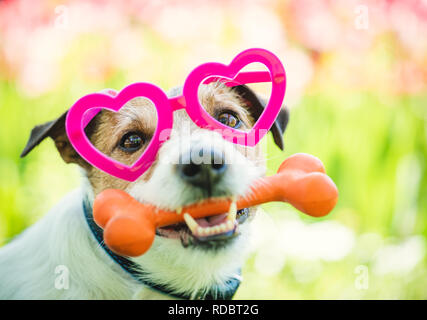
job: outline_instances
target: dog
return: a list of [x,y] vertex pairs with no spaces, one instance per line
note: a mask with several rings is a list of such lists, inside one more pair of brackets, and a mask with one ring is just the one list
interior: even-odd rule
[[[97,194],[108,188],[124,190],[140,202],[153,204],[162,208],[177,210],[188,204],[212,197],[236,197],[246,193],[255,179],[265,175],[265,161],[259,145],[253,148],[226,142],[219,133],[197,127],[183,109],[174,112],[173,128],[169,139],[163,143],[153,164],[143,175],[132,183],[112,176],[90,165],[74,150],[67,137],[65,129],[66,112],[57,119],[35,127],[20,157],[25,156],[47,137],[52,138],[62,159],[67,163],[77,164],[81,169],[83,180],[81,187],[67,195],[39,221],[0,249],[0,299],[216,299],[231,298],[240,282],[240,269],[247,253],[250,234],[250,227],[256,208],[247,208],[234,212],[238,227],[223,233],[213,228],[226,220],[230,213],[196,220],[197,225],[211,232],[201,238],[195,236],[189,221],[157,229],[155,239],[149,251],[140,257],[122,257],[111,252],[102,241],[102,231],[93,223],[91,206]],[[140,97],[130,101],[117,112],[102,110],[85,129],[87,136],[96,148],[110,157],[129,165],[139,158],[154,132],[157,117],[155,109],[150,100]],[[230,88],[218,83],[200,86],[198,97],[209,114],[225,125],[245,131],[249,131],[264,109],[266,102],[245,85]],[[283,135],[290,115],[283,106],[271,130],[275,144],[283,150]],[[169,98],[181,94],[182,88],[175,88],[168,94]],[[194,155],[202,156],[203,161],[193,161]]]

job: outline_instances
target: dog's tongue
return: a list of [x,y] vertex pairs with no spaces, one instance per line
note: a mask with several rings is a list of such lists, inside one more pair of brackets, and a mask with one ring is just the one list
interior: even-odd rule
[[216,215],[203,218],[196,219],[196,222],[202,227],[210,227],[221,224],[223,222],[224,222],[227,217],[228,214],[227,213],[223,213],[225,214]]

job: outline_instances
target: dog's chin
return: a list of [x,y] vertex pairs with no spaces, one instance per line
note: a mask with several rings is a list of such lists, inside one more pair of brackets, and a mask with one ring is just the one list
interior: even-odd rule
[[233,243],[240,235],[240,226],[245,223],[251,214],[251,208],[246,208],[237,210],[235,219],[233,225],[229,221],[229,213],[221,214],[195,220],[198,225],[198,230],[203,232],[195,232],[194,228],[190,229],[188,222],[184,222],[156,229],[156,235],[160,237],[171,239],[175,239],[180,242],[184,248],[190,247],[202,250],[216,250],[225,248]]

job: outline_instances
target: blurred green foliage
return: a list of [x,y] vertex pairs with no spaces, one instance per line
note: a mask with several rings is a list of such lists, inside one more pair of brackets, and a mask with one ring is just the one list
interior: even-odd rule
[[[307,94],[298,107],[292,110],[289,128],[285,135],[286,156],[298,152],[306,152],[318,156],[324,163],[328,173],[338,186],[340,198],[336,208],[330,215],[322,218],[301,217],[308,223],[332,219],[346,225],[355,232],[356,240],[353,250],[343,259],[338,262],[305,261],[296,257],[289,259],[286,265],[276,276],[261,276],[254,266],[254,259],[250,260],[245,270],[245,281],[237,298],[282,299],[335,299],[339,298],[354,299],[364,298],[373,299],[425,299],[427,295],[427,269],[426,258],[410,271],[398,271],[381,274],[372,273],[381,245],[393,245],[414,234],[422,235],[424,243],[427,236],[427,132],[425,124],[427,96],[386,97],[373,93],[323,92]],[[358,290],[355,285],[358,275],[356,271],[359,264],[369,268],[369,289]],[[278,167],[282,157],[271,143],[268,154],[270,158],[269,166],[271,174]],[[275,221],[280,221],[284,206],[279,204],[265,206],[266,211],[274,216]],[[377,234],[382,244],[373,242],[364,243],[364,235]],[[400,260],[411,259],[410,254],[395,252]],[[296,276],[301,270],[306,273],[307,281]]]

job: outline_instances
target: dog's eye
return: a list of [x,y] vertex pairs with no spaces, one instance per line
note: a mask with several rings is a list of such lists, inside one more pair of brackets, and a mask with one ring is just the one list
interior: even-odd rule
[[225,125],[230,127],[233,128],[238,128],[240,127],[241,123],[239,119],[235,114],[228,112],[222,112],[218,117],[218,121]]
[[136,151],[141,148],[144,142],[144,140],[141,133],[135,132],[128,132],[122,137],[119,145],[121,149],[127,152],[132,152]]

